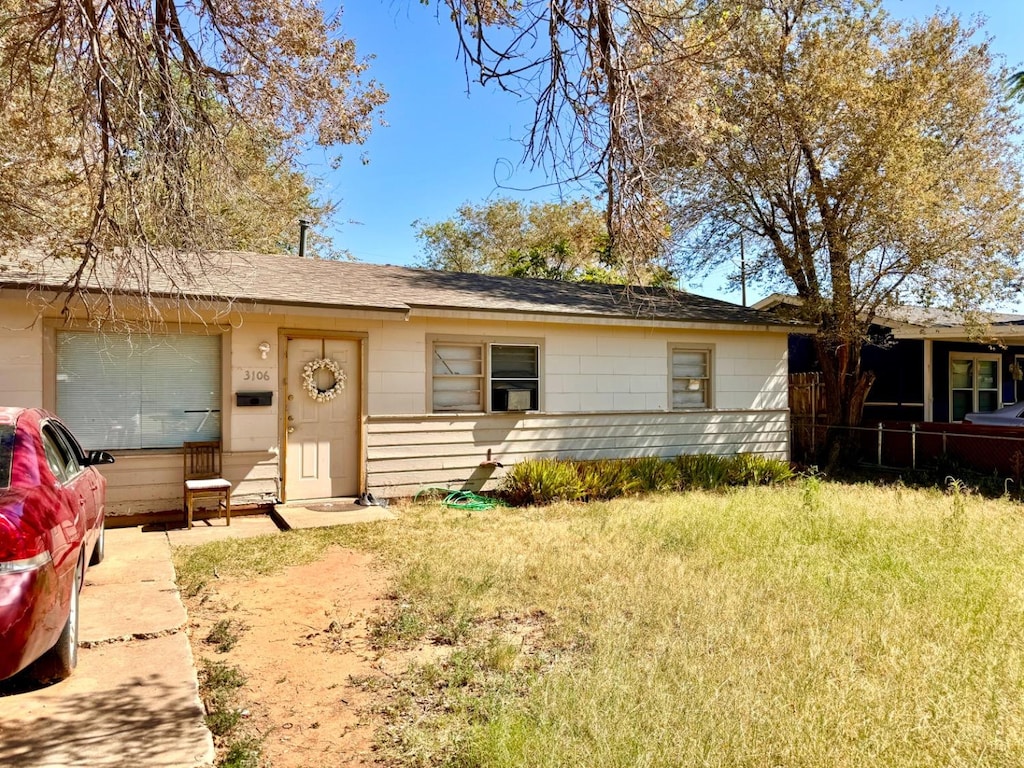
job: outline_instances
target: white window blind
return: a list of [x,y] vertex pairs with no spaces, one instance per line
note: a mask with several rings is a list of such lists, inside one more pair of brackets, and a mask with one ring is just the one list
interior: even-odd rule
[[124,449],[178,447],[185,441],[221,439],[221,336],[181,335],[125,335],[70,331],[57,333],[57,367],[56,400],[58,414],[69,426],[86,449]]
[[710,372],[710,350],[673,349],[671,353],[672,379],[672,409],[710,408],[709,394]]
[[483,389],[484,373],[482,345],[446,344],[434,344],[432,372],[433,390],[433,411],[470,412],[478,412],[483,410]]
[[539,349],[538,345],[437,342],[433,345],[432,372],[432,407],[434,412],[457,412],[474,413],[489,410],[493,412],[537,410],[539,406]]

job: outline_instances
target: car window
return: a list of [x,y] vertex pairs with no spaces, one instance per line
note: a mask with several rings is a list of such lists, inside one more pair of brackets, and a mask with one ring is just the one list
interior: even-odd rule
[[71,433],[66,426],[59,422],[55,421],[50,421],[47,425],[57,433],[68,448],[72,456],[79,467],[85,463],[85,454],[77,440]]
[[41,436],[47,461],[56,478],[61,482],[66,482],[73,477],[80,471],[81,467],[72,451],[49,423],[41,428]]
[[48,466],[58,481],[63,482],[67,479],[66,470],[66,463],[59,447],[52,435],[44,432],[41,437]]
[[11,472],[14,449],[15,437],[15,430],[13,425],[4,424],[0,426],[0,488],[6,488],[10,487],[12,471]]

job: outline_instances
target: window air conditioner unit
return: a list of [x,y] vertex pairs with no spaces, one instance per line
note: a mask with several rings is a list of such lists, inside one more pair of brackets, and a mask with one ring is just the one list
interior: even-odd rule
[[525,411],[530,409],[531,405],[531,390],[525,389],[512,389],[507,391],[507,411]]

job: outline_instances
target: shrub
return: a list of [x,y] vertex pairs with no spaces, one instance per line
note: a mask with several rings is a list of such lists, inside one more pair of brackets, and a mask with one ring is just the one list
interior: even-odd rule
[[580,483],[581,497],[587,500],[607,500],[636,492],[636,479],[625,461],[614,459],[577,462],[576,468]]
[[680,456],[673,460],[650,457],[580,461],[549,459],[526,460],[511,467],[506,475],[499,492],[506,501],[515,506],[550,503],[556,501],[607,500],[631,494],[663,492],[693,488],[712,490],[732,485],[773,485],[790,479],[794,476],[788,462],[758,455],[742,454],[731,456],[698,454]]
[[739,454],[732,458],[732,479],[734,484],[743,485],[774,485],[792,479],[794,474],[788,462],[781,460],[754,454]]
[[633,487],[639,492],[665,492],[675,490],[679,487],[680,473],[678,468],[674,462],[664,460],[657,457],[644,457],[630,460],[625,463],[633,480]]
[[730,481],[732,463],[730,457],[705,454],[685,454],[677,457],[676,464],[679,474],[680,488],[697,488],[711,490],[725,487]]
[[573,462],[553,459],[531,459],[515,464],[506,474],[500,492],[507,501],[515,506],[545,504],[557,501],[574,501],[582,498],[582,485]]

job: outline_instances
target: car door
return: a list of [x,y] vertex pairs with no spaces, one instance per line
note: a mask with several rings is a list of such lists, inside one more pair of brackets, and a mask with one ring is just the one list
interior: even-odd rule
[[84,475],[83,468],[74,454],[51,422],[44,422],[40,428],[40,435],[48,465],[57,483],[56,494],[60,497],[63,509],[58,512],[58,518],[52,528],[52,555],[56,569],[62,573],[69,568],[73,568],[77,562],[78,548],[83,542],[89,518],[95,505],[95,495]]
[[105,489],[106,481],[97,468],[88,465],[85,453],[76,439],[64,424],[56,420],[52,420],[47,423],[58,434],[71,456],[78,473],[71,477],[71,482],[81,486],[81,490],[87,499],[85,523],[87,532],[95,532],[99,526],[98,520],[102,515],[105,496]]

